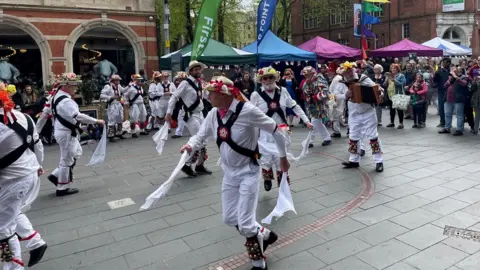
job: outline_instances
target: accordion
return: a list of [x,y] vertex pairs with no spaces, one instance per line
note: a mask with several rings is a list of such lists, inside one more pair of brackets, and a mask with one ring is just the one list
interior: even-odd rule
[[354,84],[350,84],[349,89],[351,91],[352,95],[350,99],[351,102],[356,103],[379,104],[383,103],[381,95],[381,91],[379,86],[378,85],[372,86],[374,87],[363,86],[362,87],[360,83],[352,83]]

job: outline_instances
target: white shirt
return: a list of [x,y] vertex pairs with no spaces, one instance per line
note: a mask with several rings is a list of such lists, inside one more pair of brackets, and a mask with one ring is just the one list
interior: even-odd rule
[[[283,135],[276,131],[277,125],[273,119],[267,116],[251,103],[246,102],[232,127],[230,136],[235,143],[244,148],[255,150],[259,136],[259,130],[272,134],[274,138],[281,157],[286,157],[285,143]],[[217,112],[217,108],[213,108],[207,115],[196,135],[190,138],[188,143],[194,151],[202,147],[204,142],[209,136],[213,136],[216,140],[218,136],[217,131],[218,127]],[[245,156],[234,151],[226,142],[222,142],[220,149],[221,160],[225,165],[235,167],[241,166],[247,164],[251,161],[250,157]],[[228,113],[223,117],[222,122],[226,123],[230,116],[235,112],[238,101],[234,99],[230,105]]]
[[[194,104],[197,99],[198,95],[197,91],[184,79],[179,85],[176,91],[172,93],[168,103],[168,108],[167,113],[171,115],[173,111],[178,100],[181,98],[186,106],[189,107]],[[192,113],[200,113],[203,109],[203,103],[200,98],[200,102],[196,109]],[[201,88],[201,84],[197,80],[191,76],[187,76],[193,83],[197,85]]]
[[[174,83],[167,81],[166,82],[162,82],[158,84],[159,91],[159,95],[162,96],[162,99],[166,99],[169,100],[172,92],[178,91],[177,90],[177,89],[174,84]],[[168,85],[168,92],[171,94],[165,94],[167,89],[166,88]],[[164,86],[165,84],[165,88]]]
[[[111,98],[115,96],[114,84],[106,84],[102,90],[101,93],[100,98],[105,101],[108,102]],[[125,87],[125,88],[120,85],[118,85],[117,88],[117,96],[120,98],[124,92],[129,88],[127,87]],[[119,100],[115,100],[111,102],[120,102]]]
[[128,88],[125,92],[124,96],[127,98],[127,103],[135,97],[137,93],[140,93],[140,95],[137,99],[133,101],[133,104],[142,104],[144,103],[143,96],[143,89],[141,86],[137,86],[138,88],[138,90],[135,86],[135,84],[131,83]]
[[[291,97],[286,88],[280,87],[280,106],[284,113],[286,118],[286,107],[292,108],[296,115],[300,117],[305,123],[310,123],[310,121],[303,110],[297,104],[295,100]],[[250,98],[250,102],[259,108],[263,113],[267,113],[269,104],[259,95],[256,91],[251,94]],[[277,124],[283,124],[283,121],[277,113],[274,113],[272,117]],[[261,91],[266,92],[269,97],[273,99],[274,95],[275,95],[275,91],[279,91],[278,89],[271,92],[265,91],[263,87],[261,87]]]
[[[349,114],[362,114],[374,108],[371,104],[363,103],[354,103],[350,101],[349,100],[348,105]],[[360,84],[361,86],[365,86],[372,87],[376,85],[369,77],[363,74],[362,74],[360,78]],[[355,72],[355,79],[359,77],[358,76]]]
[[[67,96],[68,98],[63,99],[56,107],[56,113],[64,119],[69,122],[75,125],[79,122],[87,124],[95,124],[98,120],[80,112],[78,105],[71,97],[69,94],[61,90],[59,90],[56,94],[52,103],[52,107],[56,100],[62,96]],[[60,131],[71,132],[71,130],[63,125],[55,118],[54,127],[55,132]]]
[[[31,174],[37,172],[43,162],[44,155],[43,152],[43,146],[41,141],[39,141],[39,136],[34,123],[32,119],[32,123],[34,127],[33,138],[34,141],[38,141],[34,146],[35,154],[28,147],[21,157],[9,166],[2,170],[0,170],[0,182],[20,178]],[[0,128],[0,158],[2,158],[23,144],[24,138],[22,138],[12,129],[3,123],[3,119],[1,119]],[[22,113],[13,109],[12,112],[15,116],[19,124],[27,130],[28,125],[26,116]],[[4,109],[0,107],[0,114],[4,114]]]

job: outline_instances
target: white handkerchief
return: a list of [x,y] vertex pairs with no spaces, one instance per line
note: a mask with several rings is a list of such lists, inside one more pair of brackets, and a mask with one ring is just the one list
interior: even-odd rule
[[91,158],[87,166],[92,166],[100,164],[104,162],[106,154],[107,135],[106,131],[108,127],[104,126],[102,135],[101,139],[98,144],[96,149]]
[[275,217],[277,218],[274,220],[277,220],[284,215],[287,211],[293,211],[297,215],[294,205],[291,193],[287,179],[287,173],[283,173],[279,191],[279,194],[276,205],[272,212],[265,218],[261,222],[265,224],[271,224],[272,218]]
[[168,131],[170,127],[168,123],[165,123],[161,129],[152,136],[153,139],[156,144],[156,149],[159,155],[161,155],[163,151],[165,143],[168,139]]

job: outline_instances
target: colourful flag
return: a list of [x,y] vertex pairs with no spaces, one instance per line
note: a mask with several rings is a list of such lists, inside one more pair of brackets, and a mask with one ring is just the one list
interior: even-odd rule
[[364,25],[363,26],[363,35],[368,38],[371,38],[376,36],[375,33],[374,33],[370,30]]
[[372,16],[364,12],[362,14],[362,23],[363,25],[372,24],[377,24],[381,22],[379,18]]
[[364,2],[362,8],[363,12],[375,12],[382,11],[382,8],[379,7],[373,4],[368,2]]
[[368,44],[366,39],[365,36],[363,36],[361,41],[362,43],[362,56],[363,60],[366,60],[367,59],[367,55],[366,51],[368,50]]
[[390,3],[389,0],[363,0],[364,2],[379,3]]
[[191,56],[191,60],[196,60],[204,51],[210,39],[215,28],[218,13],[218,9],[222,0],[204,0],[201,7],[197,21],[195,30],[195,34],[192,49]]
[[257,47],[259,46],[265,35],[269,29],[271,24],[272,19],[275,13],[276,6],[277,2],[277,0],[261,0],[258,7],[257,16]]

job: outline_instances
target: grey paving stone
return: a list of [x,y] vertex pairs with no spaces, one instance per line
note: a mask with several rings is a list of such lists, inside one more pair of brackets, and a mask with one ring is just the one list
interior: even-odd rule
[[100,214],[96,213],[97,214],[92,214],[90,215],[73,218],[66,220],[49,224],[47,225],[40,226],[36,226],[37,231],[40,227],[44,227],[47,234],[52,234],[66,231],[78,228],[83,226],[100,222],[104,221],[103,220]]
[[476,216],[460,211],[453,213],[443,217],[431,223],[441,228],[445,228],[445,225],[452,226],[460,228],[467,228],[479,222],[480,222],[480,217]]
[[449,181],[456,180],[470,174],[471,173],[467,172],[457,169],[453,169],[435,175],[434,177]]
[[191,250],[185,242],[180,239],[176,240],[151,247],[142,250],[127,254],[125,256],[127,262],[131,268],[139,268],[148,265],[152,263],[157,262],[171,258],[187,252]]
[[282,235],[288,233],[306,225],[312,223],[318,219],[312,215],[305,215],[299,217],[288,220],[284,219],[280,219],[275,223],[272,222],[272,226],[268,227],[271,228],[276,232],[282,234]]
[[409,184],[405,184],[398,186],[381,191],[381,194],[383,194],[392,198],[398,199],[419,192],[423,190],[423,189],[413,186]]
[[341,191],[347,190],[351,188],[359,186],[361,183],[359,180],[355,179],[346,179],[348,180],[344,180],[336,182],[323,185],[315,188],[317,190],[322,192],[326,194],[330,194],[335,193]]
[[480,201],[480,196],[478,196],[480,189],[475,188],[471,188],[464,191],[458,193],[451,196],[451,198],[455,199],[471,204],[473,204]]
[[361,240],[371,245],[377,245],[383,242],[391,239],[397,236],[409,231],[403,227],[391,222],[387,220],[382,222],[378,223],[357,231],[352,234],[352,235]]
[[199,220],[196,220],[200,226],[201,227],[205,229],[209,229],[223,225],[223,215],[221,214],[217,214],[210,216],[198,219]]
[[[468,173],[472,173],[479,172],[480,170],[479,165],[475,163],[470,163],[457,168],[458,170],[463,171]],[[471,160],[471,162],[476,162],[473,160]]]
[[466,258],[460,262],[455,265],[458,266],[459,269],[466,270],[477,270],[479,265],[480,265],[480,252],[478,252]]
[[[450,237],[441,242],[447,245],[467,253],[472,254],[476,253],[476,252],[480,251],[480,245],[475,241],[460,238],[454,237]],[[469,228],[475,230],[477,230],[474,228]]]
[[350,201],[351,200],[353,199],[355,195],[351,193],[343,191],[339,192],[324,196],[320,198],[315,200],[315,202],[327,207]]
[[461,178],[463,179],[454,180],[442,185],[443,187],[453,189],[451,190],[462,191],[468,189],[475,186],[479,185],[480,184],[476,181],[470,180],[465,178]]
[[107,233],[100,234],[71,241],[56,245],[49,248],[48,252],[44,256],[45,260],[57,258],[72,254],[90,249],[109,244],[115,242],[115,241],[111,234],[107,232]]
[[211,245],[216,243],[227,239],[232,238],[238,235],[238,231],[234,229],[236,228],[225,226],[220,226],[220,227],[207,230],[187,236],[182,239],[194,250],[201,248],[205,246]]
[[[432,164],[428,163],[416,160],[417,161],[407,162],[409,163],[404,163],[398,166],[399,168],[406,169],[411,171],[423,168],[425,168],[431,165]],[[420,153],[424,153],[426,152],[422,152]]]
[[206,206],[212,204],[217,203],[222,200],[221,199],[221,195],[219,194],[211,194],[213,195],[209,195],[195,199],[192,200],[179,203],[179,204],[182,208],[186,210],[190,210],[204,206]]
[[437,173],[438,172],[434,171],[424,168],[420,168],[420,169],[413,170],[407,171],[409,172],[404,173],[404,175],[415,179],[421,179],[426,177],[431,176]]
[[294,255],[269,264],[268,267],[272,269],[281,270],[301,269],[308,270],[315,270],[320,269],[327,265],[321,261],[316,258],[308,252],[301,252]]
[[326,194],[315,189],[307,189],[309,190],[305,190],[298,192],[292,194],[292,199],[296,202],[300,203],[306,201],[315,199],[320,198],[326,195]]
[[401,214],[401,213],[393,209],[381,205],[373,208],[371,208],[362,212],[357,213],[350,216],[351,218],[360,222],[366,225],[371,225],[377,223],[395,216]]
[[378,269],[382,269],[400,261],[418,252],[418,250],[406,244],[395,239],[393,239],[368,249],[357,254],[356,256],[361,259],[361,260]]
[[367,200],[367,201],[361,205],[360,206],[361,209],[367,209],[380,205],[384,204],[393,200],[395,200],[394,199],[388,196],[384,195],[380,193],[376,193]]
[[137,222],[144,222],[171,215],[174,214],[184,211],[178,204],[173,204],[167,206],[151,209],[134,214],[130,216],[131,218]]
[[[403,168],[397,167],[392,167],[394,168],[389,168],[384,170],[384,172],[382,172],[382,176],[387,177],[396,176],[408,172],[408,170]],[[384,184],[383,182],[382,184]]]
[[134,224],[135,224],[135,222],[131,217],[127,216],[126,217],[122,217],[114,219],[99,223],[89,225],[77,228],[78,233],[81,238],[85,237],[114,230],[120,228],[130,226]]
[[396,187],[410,182],[415,181],[415,179],[404,175],[398,175],[392,174],[394,175],[390,175],[390,177],[385,177],[379,180],[374,181],[376,182],[374,183],[379,184],[389,187]]
[[317,180],[319,179],[314,178],[310,179],[310,178],[306,179],[296,180],[292,180],[293,185],[290,186],[291,191],[296,192],[302,191],[305,190],[312,188],[320,187],[326,184],[327,183]]
[[419,268],[414,267],[411,265],[404,262],[399,262],[387,268],[384,269],[386,270],[419,270]]
[[124,257],[119,257],[98,263],[97,264],[86,267],[79,268],[79,270],[103,270],[107,269],[124,270],[130,270],[126,261]]
[[332,240],[339,237],[343,236],[361,229],[366,227],[363,224],[350,218],[351,217],[344,217],[338,221],[325,227],[317,232],[315,233],[318,235],[327,240]]
[[334,263],[357,253],[370,247],[368,244],[350,235],[347,235],[328,242],[320,245],[314,248],[308,250],[308,252],[312,254],[323,262],[330,264]]
[[436,201],[454,194],[458,191],[439,186],[438,186],[420,192],[415,194],[415,195],[426,199],[432,201]]
[[409,195],[409,196],[401,198],[391,202],[384,204],[388,207],[405,213],[430,203],[432,201],[413,195]]
[[330,265],[322,269],[323,270],[349,270],[353,269],[358,270],[376,270],[373,267],[365,263],[356,257],[352,256]]
[[68,231],[60,232],[55,234],[41,235],[45,242],[47,242],[49,246],[53,246],[59,244],[75,240],[79,238],[78,234],[77,229],[73,229]]
[[174,240],[205,230],[205,228],[201,227],[197,221],[190,222],[171,227],[166,228],[154,231],[146,234],[147,238],[152,242],[152,244],[156,245]]
[[435,202],[433,202],[420,208],[442,215],[443,216],[444,216],[464,208],[470,205],[466,203],[461,201],[450,198],[445,198]]
[[438,219],[442,217],[441,215],[425,210],[421,208],[418,208],[411,211],[395,217],[391,219],[389,219],[393,222],[409,229],[414,229],[430,222]]
[[444,269],[452,266],[463,259],[469,255],[465,253],[448,246],[440,243],[418,253],[405,260],[407,263],[419,269]]
[[443,172],[451,170],[458,167],[458,165],[450,163],[451,162],[442,162],[440,163],[434,164],[426,167],[424,168],[437,172]]
[[[85,257],[85,252],[79,252],[74,254],[51,260],[46,260],[45,256],[39,264],[35,265],[35,270],[70,270],[77,269],[78,266],[81,266],[84,261],[87,260],[86,255]],[[46,256],[47,254],[50,251],[47,251]]]
[[440,179],[436,177],[426,177],[426,178],[411,182],[410,181],[410,185],[423,189],[427,189],[441,185],[447,183],[447,181],[445,180]]
[[288,257],[303,251],[307,250],[324,243],[326,242],[326,240],[316,234],[311,234],[294,242],[280,249],[274,251],[274,252],[271,253],[280,259],[282,259]]
[[[317,203],[316,204],[313,200],[309,200],[300,203],[296,203],[294,200],[295,208],[297,214],[294,213],[290,211],[285,214],[284,217],[291,219],[296,218],[296,217],[312,213],[319,210],[324,209],[325,207]],[[258,212],[257,215],[258,217]]]
[[208,216],[210,216],[216,214],[216,212],[211,208],[207,206],[202,207],[198,208],[188,211],[184,211],[179,213],[164,217],[165,221],[171,225],[176,225],[194,220]]
[[447,238],[447,237],[443,235],[443,229],[430,224],[427,224],[423,226],[397,237],[397,239],[418,249],[422,250],[439,242]]

